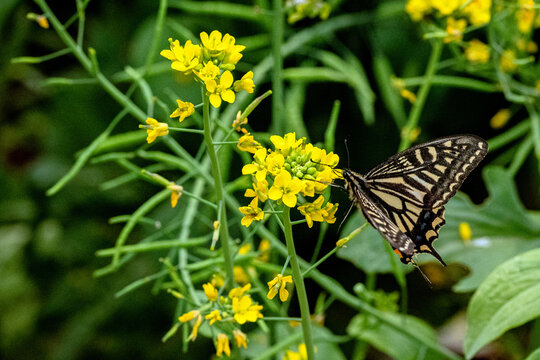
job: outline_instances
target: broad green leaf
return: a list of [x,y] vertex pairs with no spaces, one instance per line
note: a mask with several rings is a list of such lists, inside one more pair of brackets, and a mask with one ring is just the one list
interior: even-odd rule
[[[539,213],[526,210],[520,201],[511,175],[501,167],[487,167],[483,173],[489,196],[483,204],[475,206],[466,195],[459,193],[446,205],[446,225],[441,229],[439,239],[433,245],[447,263],[455,262],[467,265],[471,272],[469,276],[462,279],[453,290],[463,292],[475,290],[479,285],[495,267],[513,256],[540,246],[540,220]],[[367,272],[392,272],[388,256],[384,249],[382,236],[370,226],[347,243],[347,247],[340,250],[337,256],[351,261],[354,265]],[[341,235],[345,236],[365,221],[361,215],[355,213],[347,223]],[[472,239],[466,243],[460,238],[459,224],[463,222],[468,223],[472,230]],[[419,262],[436,260],[428,254],[418,255]]]
[[529,355],[525,360],[540,360],[540,348],[538,348]]
[[[365,314],[359,314],[353,318],[347,328],[347,333],[357,339],[365,341],[382,352],[394,359],[438,359],[443,357],[434,353],[421,344],[416,340],[411,338],[400,331],[381,322],[375,318]],[[402,326],[415,333],[430,342],[436,343],[437,339],[434,330],[427,324],[421,320],[413,316],[394,313],[381,313],[386,317],[393,322]]]
[[540,249],[535,249],[512,258],[496,268],[479,287],[470,301],[467,313],[468,327],[464,343],[464,351],[468,359],[472,358],[481,348],[507,331],[540,316],[540,257]]

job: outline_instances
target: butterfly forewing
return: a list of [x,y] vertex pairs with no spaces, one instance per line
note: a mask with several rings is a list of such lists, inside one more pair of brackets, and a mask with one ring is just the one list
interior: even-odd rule
[[410,148],[391,157],[383,163],[377,166],[363,176],[347,170],[343,174],[350,196],[361,209],[367,219],[390,243],[396,249],[400,251],[402,262],[407,263],[411,261],[411,256],[418,252],[429,252],[444,264],[442,259],[432,246],[433,241],[437,239],[439,230],[445,223],[444,214],[444,206],[460,187],[465,179],[487,153],[488,147],[484,140],[474,135],[463,135],[442,138]]

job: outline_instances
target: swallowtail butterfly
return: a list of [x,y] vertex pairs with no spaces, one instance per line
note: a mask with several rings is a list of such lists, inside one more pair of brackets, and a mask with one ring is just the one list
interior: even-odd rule
[[342,171],[345,187],[351,200],[362,212],[367,221],[387,240],[405,264],[413,262],[413,256],[418,253],[430,253],[444,265],[446,265],[440,256],[433,247],[433,243],[438,237],[439,230],[445,223],[444,206],[460,187],[465,179],[484,157],[488,150],[488,143],[479,137],[472,135],[457,135],[437,139],[423,144],[412,147],[391,157],[368,172],[364,176],[347,169]]

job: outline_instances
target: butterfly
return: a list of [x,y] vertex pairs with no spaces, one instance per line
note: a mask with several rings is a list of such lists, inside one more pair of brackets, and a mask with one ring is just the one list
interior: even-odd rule
[[441,138],[409,148],[391,157],[363,175],[347,169],[341,170],[345,183],[344,187],[351,200],[363,214],[366,219],[390,244],[403,264],[414,263],[413,256],[419,253],[431,253],[441,264],[446,265],[432,245],[438,237],[439,230],[445,223],[444,206],[457,191],[465,179],[487,154],[488,146],[486,141],[476,135],[457,135]]

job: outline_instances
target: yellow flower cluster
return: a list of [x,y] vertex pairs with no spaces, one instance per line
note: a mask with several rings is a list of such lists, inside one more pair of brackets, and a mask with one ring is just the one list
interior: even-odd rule
[[[179,321],[183,323],[192,322],[193,325],[189,340],[194,341],[197,337],[200,326],[207,320],[209,326],[214,326],[221,331],[225,331],[230,334],[220,332],[216,338],[216,353],[218,357],[224,354],[230,357],[231,349],[230,351],[229,337],[231,333],[237,346],[247,348],[247,335],[240,330],[240,326],[248,322],[254,322],[263,317],[262,312],[263,306],[255,303],[251,297],[247,292],[251,289],[251,284],[235,288],[230,291],[227,298],[222,296],[218,298],[218,291],[212,282],[203,284],[203,290],[209,302],[198,308],[185,313],[179,317]],[[230,330],[232,322],[234,329]]]
[[433,15],[437,17],[446,17],[450,16],[454,17],[458,16],[468,20],[472,25],[477,26],[483,25],[489,22],[491,17],[491,10],[492,0],[408,0],[405,10],[414,21],[420,21],[429,15]]
[[169,39],[170,49],[161,51],[161,55],[171,61],[171,68],[186,75],[193,74],[194,78],[204,85],[211,104],[215,107],[220,107],[223,101],[230,103],[235,102],[235,92],[246,91],[251,94],[254,89],[253,72],[249,71],[239,80],[235,81],[231,72],[242,57],[242,52],[246,46],[236,44],[235,38],[228,34],[222,35],[219,31],[215,30],[208,34],[204,31],[200,35],[201,45],[193,44],[190,39],[182,46],[178,40]]
[[259,202],[263,203],[269,199],[291,208],[298,206],[298,210],[305,216],[310,228],[314,221],[334,223],[338,204],[324,203],[324,199],[321,195],[313,203],[305,202],[299,205],[299,198],[312,197],[323,192],[333,180],[340,177],[340,173],[333,169],[339,162],[339,155],[324,150],[305,142],[305,138],[296,139],[296,133],[288,133],[283,137],[276,135],[269,137],[276,150],[271,150],[261,146],[250,134],[246,134],[239,139],[238,145],[241,150],[253,153],[253,162],[244,166],[241,172],[245,175],[251,175],[253,180],[252,188],[246,190],[244,196],[254,198],[248,206],[240,207],[240,211],[244,214],[241,224],[247,227],[254,221],[263,220],[264,212],[259,206]]

